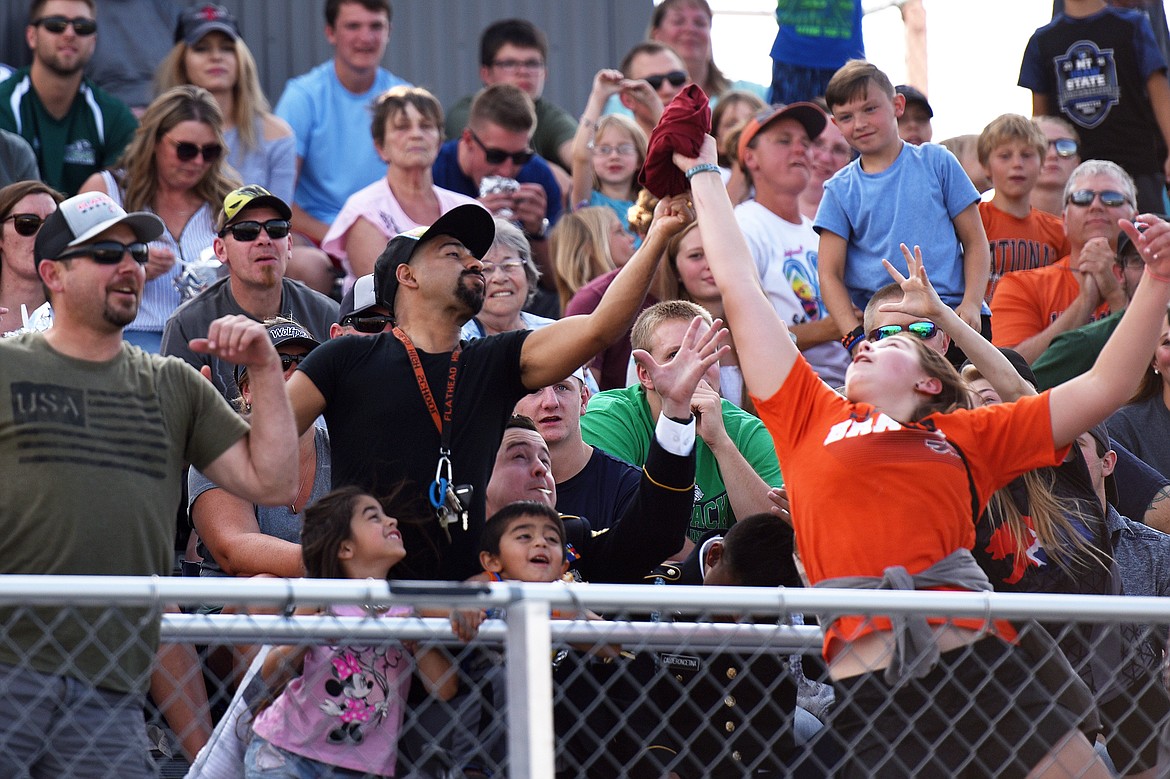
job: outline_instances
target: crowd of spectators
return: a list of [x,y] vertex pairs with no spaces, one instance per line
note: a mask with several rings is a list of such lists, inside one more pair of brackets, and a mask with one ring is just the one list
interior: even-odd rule
[[[979,132],[933,144],[931,100],[915,85],[895,85],[863,56],[860,0],[777,4],[773,73],[735,82],[716,66],[707,0],[648,2],[646,39],[594,74],[585,106],[558,106],[544,88],[554,48],[528,19],[495,20],[480,38],[479,90],[445,108],[431,92],[382,67],[393,27],[390,0],[325,0],[324,33],[334,57],[288,82],[273,109],[237,20],[223,5],[31,0],[25,32],[32,63],[0,77],[0,572],[632,583],[983,590],[1148,595],[1170,592],[1170,222],[1170,94],[1161,3],[1063,0],[1021,53],[1019,84],[1033,92],[1034,118],[1004,113]],[[1132,626],[871,619],[824,616],[824,660],[702,652],[676,676],[677,655],[627,657],[607,646],[565,652],[553,662],[558,736],[568,776],[738,776],[750,764],[758,775],[955,775],[975,761],[988,775],[1023,775],[1051,761],[1094,775],[1154,776],[1170,703],[1161,675],[1167,636]],[[43,651],[43,612],[2,613],[0,724],[2,775],[152,776],[141,713],[148,694],[188,760],[236,762],[239,776],[284,770],[485,777],[507,770],[500,658],[428,647],[275,649],[256,667],[279,698],[250,725],[220,740],[208,689],[233,691],[252,650],[226,667],[189,644],[157,645],[157,620],[143,614],[141,634],[82,609],[51,626],[53,650]],[[709,715],[756,712],[718,737],[670,704],[682,683]],[[604,673],[614,706],[595,714],[580,679]],[[1061,690],[1037,670],[1036,635],[1062,660]],[[487,614],[437,610],[467,642]],[[87,71],[105,36],[134,54]],[[408,612],[370,606],[353,614],[389,619]],[[57,698],[61,679],[81,682],[81,694]],[[436,737],[426,717],[460,723]],[[93,660],[92,645],[118,660],[113,667]]]

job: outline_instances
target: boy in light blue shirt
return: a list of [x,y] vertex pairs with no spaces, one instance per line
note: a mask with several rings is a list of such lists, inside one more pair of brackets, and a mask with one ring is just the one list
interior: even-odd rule
[[983,330],[981,315],[990,316],[982,301],[991,266],[988,243],[977,207],[979,195],[956,158],[944,147],[934,144],[910,145],[899,138],[897,121],[906,104],[883,72],[864,60],[851,60],[836,73],[830,81],[825,95],[834,123],[860,156],[829,179],[813,225],[820,236],[818,260],[822,299],[833,319],[847,336],[842,340],[851,352],[863,337],[859,315],[874,292],[889,281],[882,258],[907,273],[899,243],[921,246],[930,277],[941,298],[976,330]]

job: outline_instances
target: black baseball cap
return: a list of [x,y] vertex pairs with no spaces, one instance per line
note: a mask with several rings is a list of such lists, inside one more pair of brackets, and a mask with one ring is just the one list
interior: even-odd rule
[[397,267],[408,263],[419,246],[431,239],[440,236],[448,236],[454,238],[464,245],[478,260],[487,253],[495,239],[495,226],[492,214],[479,204],[464,204],[454,208],[444,214],[429,227],[420,227],[394,236],[376,260],[374,270],[374,285],[379,302],[392,312],[398,285],[396,274]]
[[918,103],[924,108],[930,118],[933,118],[934,113],[929,102],[924,94],[916,88],[910,85],[899,85],[895,87],[895,92],[904,96],[906,103]]
[[238,26],[235,18],[226,7],[217,4],[205,3],[187,8],[181,14],[174,34],[174,43],[184,42],[187,46],[192,46],[212,31],[220,31],[234,41],[240,38]]

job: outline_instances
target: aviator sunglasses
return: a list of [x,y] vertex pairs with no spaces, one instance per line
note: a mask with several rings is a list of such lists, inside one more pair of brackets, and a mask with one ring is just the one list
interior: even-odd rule
[[45,220],[37,214],[24,213],[26,214],[15,214],[5,217],[4,221],[13,221],[15,230],[18,235],[26,237],[30,237],[35,235],[43,224]]
[[1074,139],[1064,139],[1048,140],[1048,146],[1054,148],[1058,157],[1067,158],[1074,156],[1078,151],[1078,144]]
[[119,263],[125,253],[129,253],[132,259],[141,264],[145,264],[148,259],[148,245],[143,242],[133,242],[127,245],[116,241],[101,241],[90,244],[80,245],[54,259],[63,260],[81,256],[90,256],[95,263],[111,265]]
[[64,16],[56,15],[41,18],[32,22],[33,27],[39,26],[43,27],[52,34],[63,34],[68,27],[72,26],[74,33],[79,36],[86,37],[95,34],[97,27],[95,20],[83,17],[68,18]]
[[168,136],[163,136],[174,145],[176,156],[180,161],[187,162],[192,160],[201,155],[204,162],[208,164],[214,163],[222,156],[223,148],[220,144],[214,143],[201,146],[194,143],[183,141],[178,141]]
[[1121,192],[1112,190],[1098,191],[1087,189],[1073,191],[1067,199],[1066,203],[1084,207],[1091,205],[1095,198],[1099,198],[1102,205],[1106,207],[1118,207],[1129,202],[1127,197]]
[[254,220],[242,221],[226,226],[219,234],[222,239],[229,231],[238,242],[250,242],[257,239],[262,227],[271,239],[281,239],[287,237],[291,228],[290,224],[287,220],[279,219],[271,219],[262,223]]
[[920,321],[904,325],[888,325],[876,328],[869,333],[868,340],[873,341],[878,341],[903,332],[909,333],[923,340],[927,340],[933,337],[939,329],[935,323],[926,321]]

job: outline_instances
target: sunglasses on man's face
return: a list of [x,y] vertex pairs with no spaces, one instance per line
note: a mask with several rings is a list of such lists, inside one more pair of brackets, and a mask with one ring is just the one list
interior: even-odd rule
[[1054,149],[1058,157],[1067,158],[1074,156],[1078,151],[1078,145],[1076,141],[1072,139],[1057,139],[1048,141],[1048,146]]
[[522,166],[528,163],[536,153],[532,149],[526,149],[515,152],[510,152],[498,148],[486,146],[476,134],[469,129],[469,135],[484,152],[486,162],[490,165],[499,165],[510,159],[516,166]]
[[923,340],[927,340],[933,337],[939,331],[936,323],[925,321],[920,321],[904,325],[889,325],[876,328],[869,333],[868,340],[873,341],[879,341],[897,334],[904,332],[911,334]]
[[645,77],[644,80],[656,91],[661,87],[664,81],[668,82],[673,86],[678,87],[683,85],[687,79],[687,74],[685,71],[677,70],[662,74],[658,74]]
[[31,25],[44,27],[47,31],[53,34],[63,34],[68,27],[72,26],[74,33],[79,36],[85,37],[95,34],[97,26],[95,20],[83,17],[68,18],[63,16],[55,15],[37,19]]
[[17,234],[21,236],[28,237],[34,236],[39,230],[44,223],[44,219],[38,215],[34,214],[14,214],[5,218],[4,221],[13,221],[14,227]]
[[251,242],[258,238],[261,228],[266,232],[270,239],[281,239],[287,237],[292,227],[287,220],[279,219],[271,219],[262,223],[252,220],[235,223],[224,228],[220,234],[221,238],[230,232],[235,240],[242,242]]
[[1128,203],[1128,198],[1123,193],[1111,190],[1099,191],[1086,189],[1074,191],[1070,194],[1066,202],[1077,206],[1084,207],[1090,206],[1096,198],[1099,198],[1102,205],[1109,208],[1118,207]]
[[146,264],[149,251],[147,243],[141,242],[133,242],[127,245],[116,241],[101,241],[94,243],[75,247],[55,259],[63,260],[83,256],[89,256],[96,263],[109,265],[118,264],[127,252],[138,264]]
[[290,368],[297,366],[306,358],[307,354],[283,354],[279,354],[281,364],[282,372],[286,372],[290,370]]
[[179,141],[167,136],[167,140],[174,144],[177,158],[183,162],[188,162],[201,155],[204,163],[213,164],[222,156],[223,148],[220,144],[214,143],[201,146],[191,142]]
[[375,334],[383,332],[387,325],[393,324],[393,317],[389,315],[372,314],[363,316],[347,316],[340,323],[343,327],[348,326],[352,327],[359,332],[369,334]]

